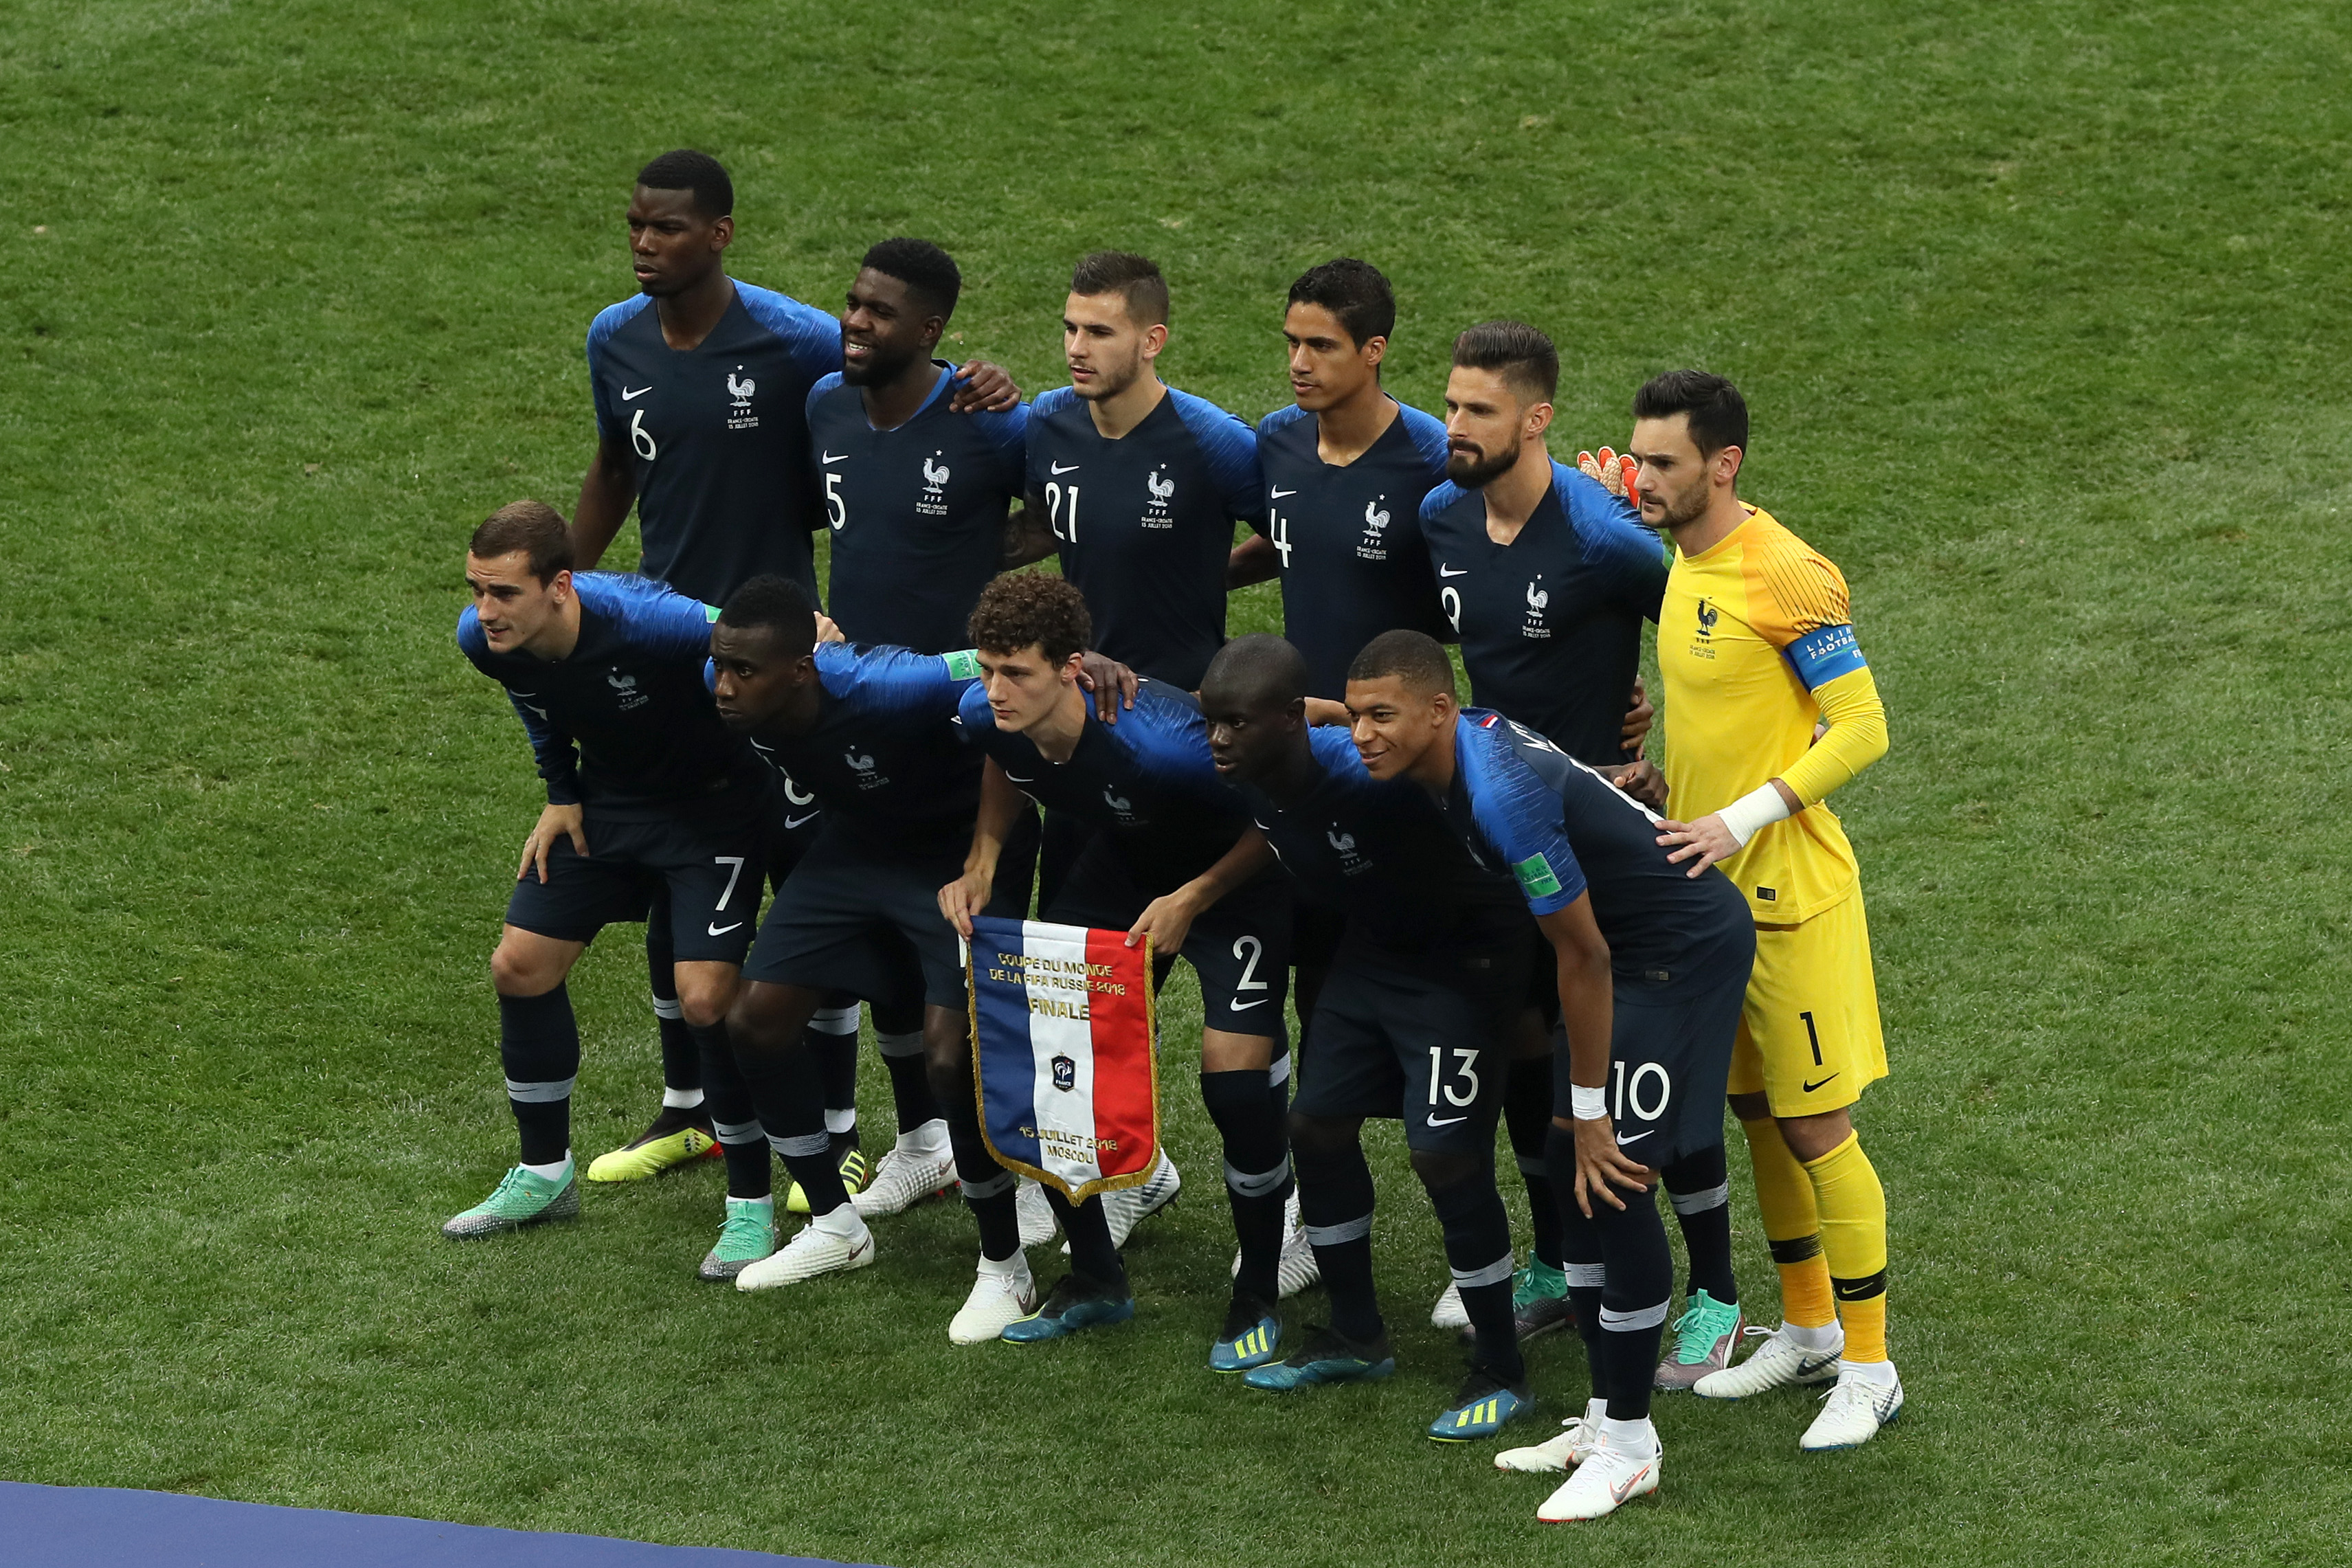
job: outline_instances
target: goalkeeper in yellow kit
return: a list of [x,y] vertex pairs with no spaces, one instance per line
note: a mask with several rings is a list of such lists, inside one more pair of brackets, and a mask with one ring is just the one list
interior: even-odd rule
[[1905,1395],[1885,1346],[1886,1229],[1885,1193],[1853,1129],[1849,1108],[1887,1069],[1854,850],[1823,799],[1886,752],[1885,710],[1853,632],[1846,585],[1838,569],[1769,514],[1738,500],[1735,486],[1748,435],[1746,404],[1730,382],[1699,371],[1660,374],[1636,394],[1633,444],[1621,469],[1596,475],[1617,489],[1631,477],[1644,521],[1666,533],[1676,549],[1659,619],[1669,811],[1660,835],[1695,876],[1717,864],[1746,895],[1758,927],[1757,953],[1729,1075],[1729,1100],[1746,1132],[1766,1235],[1781,1278],[1784,1321],[1748,1359],[1696,1381],[1700,1396],[1734,1399],[1784,1384],[1835,1383],[1801,1443],[1807,1451],[1857,1447],[1899,1415]]

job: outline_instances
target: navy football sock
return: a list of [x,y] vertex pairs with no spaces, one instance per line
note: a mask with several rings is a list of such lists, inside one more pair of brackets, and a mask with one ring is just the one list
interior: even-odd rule
[[[818,1064],[824,1088],[824,1120],[832,1154],[836,1158],[856,1146],[856,1090],[859,1005],[853,999],[845,1006],[828,1005],[816,1011],[803,1037]],[[828,997],[828,1004],[840,999]]]
[[1511,1064],[1503,1110],[1516,1163],[1524,1182],[1530,1213],[1535,1258],[1554,1268],[1561,1267],[1561,1218],[1546,1159],[1546,1139],[1553,1115],[1554,1058],[1548,1056],[1522,1058]]
[[579,1036],[566,985],[561,984],[535,997],[499,996],[500,1057],[510,1105],[518,1127],[523,1164],[548,1164],[562,1161],[569,1148],[570,1103],[580,1063]]
[[723,1022],[692,1030],[700,1054],[700,1076],[707,1110],[726,1164],[728,1196],[742,1198],[759,1198],[772,1195],[772,1173],[770,1146],[751,1104],[750,1092],[736,1064],[732,1045]]
[[1269,1304],[1276,1300],[1286,1202],[1293,1185],[1285,1120],[1268,1086],[1265,1068],[1201,1074],[1202,1098],[1223,1139],[1226,1185],[1240,1248],[1241,1266],[1234,1283],[1235,1292]]
[[1449,1266],[1475,1336],[1475,1363],[1505,1382],[1516,1384],[1525,1379],[1525,1368],[1517,1346],[1511,1302],[1514,1266],[1507,1216],[1488,1166],[1475,1176],[1429,1188],[1429,1195],[1441,1223]]
[[1683,1237],[1689,1265],[1687,1293],[1704,1289],[1717,1301],[1730,1305],[1738,1300],[1732,1261],[1726,1149],[1720,1142],[1710,1149],[1687,1155],[1662,1170],[1661,1176]]
[[[1622,1210],[1595,1200],[1591,1220],[1577,1213],[1569,1220],[1570,1254],[1587,1249],[1586,1232],[1598,1241],[1603,1272],[1597,1293],[1579,1282],[1587,1266],[1571,1266],[1570,1287],[1595,1372],[1596,1394],[1606,1398],[1610,1419],[1646,1419],[1672,1286],[1672,1258],[1652,1192],[1616,1188]],[[1555,1125],[1549,1138],[1549,1158],[1563,1205],[1572,1205],[1575,1176],[1574,1133]],[[1589,1300],[1592,1326],[1583,1326]]]
[[653,1011],[656,1017],[661,1050],[666,1109],[692,1110],[704,1089],[700,1069],[700,1051],[692,1032],[684,1020],[677,991],[671,935],[666,911],[648,921],[645,945]]
[[1333,1331],[1358,1342],[1374,1342],[1385,1332],[1375,1294],[1370,1239],[1375,1189],[1360,1142],[1355,1136],[1301,1135],[1306,1123],[1293,1119],[1293,1156],[1297,1173],[1304,1222],[1318,1260],[1329,1305]]
[[877,1026],[877,1042],[889,1076],[898,1131],[906,1134],[942,1116],[929,1082],[920,1029],[898,1033],[883,1033]]
[[1123,1261],[1114,1245],[1099,1196],[1075,1205],[1059,1189],[1045,1184],[1044,1192],[1070,1244],[1072,1271],[1109,1289],[1116,1298],[1131,1294]]

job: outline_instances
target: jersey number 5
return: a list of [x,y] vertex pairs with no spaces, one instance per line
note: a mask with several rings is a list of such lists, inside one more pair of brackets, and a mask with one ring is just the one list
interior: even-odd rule
[[842,530],[846,521],[845,503],[838,487],[843,475],[839,470],[827,469],[824,474],[824,495],[830,525],[836,532]]

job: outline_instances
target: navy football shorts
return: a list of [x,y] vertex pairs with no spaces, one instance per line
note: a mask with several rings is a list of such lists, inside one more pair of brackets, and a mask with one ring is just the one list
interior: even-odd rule
[[828,820],[778,891],[744,968],[747,980],[881,998],[903,994],[908,953],[919,967],[922,998],[928,1004],[963,1010],[967,1003],[960,937],[938,909],[939,889],[961,875],[968,841],[961,834],[882,844]]
[[[1180,955],[1192,967],[1201,985],[1204,1028],[1276,1038],[1278,1055],[1287,1033],[1284,1019],[1290,963],[1291,901],[1288,879],[1272,866],[1265,873],[1226,895],[1195,920],[1179,953],[1155,953],[1155,987]],[[1121,931],[1130,927],[1156,896],[1138,886],[1111,834],[1098,832],[1089,840],[1059,886],[1045,921]]]
[[526,868],[510,895],[505,921],[514,927],[559,940],[587,942],[608,924],[646,921],[658,893],[666,892],[673,956],[677,962],[741,963],[753,938],[765,875],[764,797],[759,809],[697,820],[679,816],[610,817],[587,809],[582,827],[590,853],[577,855],[568,836],[558,837],[548,857],[548,882],[541,883],[535,867]]

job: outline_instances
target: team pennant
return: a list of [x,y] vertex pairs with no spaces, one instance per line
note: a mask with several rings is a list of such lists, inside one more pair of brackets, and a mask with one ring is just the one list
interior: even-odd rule
[[1125,932],[1004,919],[976,918],[966,947],[981,1122],[991,1152],[1002,1164],[1060,1189],[1073,1200],[1148,1181],[1158,1158],[1150,945],[1128,946]]

